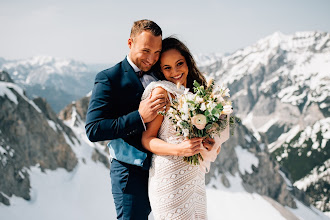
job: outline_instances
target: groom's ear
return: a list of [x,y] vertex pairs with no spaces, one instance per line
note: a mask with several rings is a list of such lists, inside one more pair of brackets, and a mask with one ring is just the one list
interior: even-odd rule
[[131,49],[133,41],[132,38],[129,38],[128,41],[128,45],[129,49]]

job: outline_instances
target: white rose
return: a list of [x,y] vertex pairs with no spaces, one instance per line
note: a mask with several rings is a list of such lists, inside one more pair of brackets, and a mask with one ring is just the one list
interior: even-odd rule
[[224,114],[228,115],[232,113],[233,112],[232,107],[231,105],[227,105],[223,106],[223,109],[221,113]]
[[216,95],[213,97],[217,98],[217,103],[221,103],[224,102],[224,98],[220,95]]
[[188,115],[189,111],[189,107],[187,102],[186,102],[184,103],[183,104],[183,105],[180,111],[185,114]]
[[214,107],[216,107],[217,104],[214,102],[209,102],[206,106],[208,110],[209,108],[210,112]]
[[198,103],[202,103],[204,99],[198,96],[196,96],[196,102]]
[[182,129],[183,135],[184,137],[188,137],[189,135],[189,129]]
[[185,114],[181,116],[182,119],[186,121],[188,121],[189,118],[188,115]]
[[180,120],[178,121],[177,122],[177,126],[181,128],[182,128],[182,124],[180,123],[183,121]]
[[230,97],[230,93],[229,95],[230,90],[227,88],[226,88],[223,94],[224,94],[224,96]]
[[205,103],[202,103],[200,109],[200,110],[205,111],[206,110],[206,106]]

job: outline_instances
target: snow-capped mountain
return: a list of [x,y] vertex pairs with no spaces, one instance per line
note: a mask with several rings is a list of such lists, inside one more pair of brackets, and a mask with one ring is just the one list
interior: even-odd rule
[[[195,61],[201,69],[206,68],[212,65],[223,58],[224,56],[223,54],[217,53],[204,54],[200,53],[202,54],[194,54],[194,59]],[[215,68],[217,68],[216,66]]]
[[0,72],[0,179],[0,219],[70,219],[115,219],[114,212],[108,210],[114,208],[109,181],[109,162],[102,146],[88,142],[59,119],[44,99],[39,98],[31,100],[26,96],[22,88],[12,82],[7,72]]
[[83,63],[69,59],[56,58],[47,56],[36,56],[31,58],[22,60],[10,60],[0,59],[0,70],[4,70],[9,73],[13,80],[27,91],[27,94],[31,99],[38,96],[46,98],[55,111],[57,112],[65,106],[75,100],[88,93],[92,88],[95,75],[96,75],[95,68],[91,68]]
[[0,101],[1,105],[0,118],[0,175],[1,179],[0,190],[0,202],[9,205],[9,198],[13,196],[22,197],[29,200],[31,196],[29,192],[30,184],[28,168],[32,166],[38,166],[41,170],[48,169],[52,170],[61,167],[71,172],[76,165],[77,159],[69,145],[67,144],[63,134],[64,132],[70,141],[75,138],[73,132],[60,121],[44,99],[38,98],[33,101],[26,97],[25,93],[21,87],[14,83],[6,72],[0,72]]
[[[330,182],[328,166],[326,161],[330,158],[330,150],[328,134],[330,111],[330,34],[326,32],[299,32],[292,35],[286,35],[276,32],[250,46],[237,51],[229,56],[225,56],[216,60],[208,61],[208,65],[198,64],[202,70],[207,73],[208,77],[213,77],[220,83],[224,83],[230,88],[235,112],[239,115],[243,122],[253,133],[254,137],[267,145],[275,157],[287,170],[293,181],[304,180],[307,185],[301,188],[301,184],[295,183],[297,187],[305,190],[309,189],[313,204],[324,211],[329,211],[329,186]],[[313,181],[305,181],[306,178],[313,176]],[[317,183],[313,190],[308,186],[314,186],[310,183]],[[320,184],[314,179],[320,177]],[[315,172],[320,174],[315,176]]]
[[[221,58],[206,67],[203,63],[197,65],[210,76],[217,79],[221,82],[230,86],[232,97],[236,102],[235,107],[245,123],[255,132],[255,136],[260,139],[262,134],[267,133],[275,124],[279,125],[284,124],[298,125],[303,128],[314,123],[320,119],[329,116],[330,94],[330,34],[317,32],[303,32],[287,36],[280,33],[276,33],[259,41],[253,45],[238,51],[228,56]],[[289,129],[288,128],[278,128],[283,132],[278,132],[278,136],[274,135],[268,143],[275,147],[279,146],[282,142],[276,141],[280,135]],[[276,108],[278,106],[291,112],[291,115],[283,114],[283,110]],[[300,117],[309,112],[313,112],[313,117]],[[272,119],[265,123],[264,118],[273,115]]]

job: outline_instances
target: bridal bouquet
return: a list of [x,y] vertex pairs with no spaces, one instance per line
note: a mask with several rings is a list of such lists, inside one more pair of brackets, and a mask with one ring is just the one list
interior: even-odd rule
[[[214,137],[214,135],[218,135],[229,126],[234,125],[235,120],[234,116],[230,117],[230,114],[233,112],[231,102],[229,99],[230,96],[228,88],[217,86],[215,86],[214,81],[210,80],[206,88],[202,86],[196,81],[194,81],[194,93],[190,93],[186,88],[184,93],[176,99],[174,99],[167,113],[175,128],[179,135],[186,137],[190,139],[196,137]],[[184,157],[185,161],[191,164],[198,165],[203,158],[201,154],[197,154],[189,157]]]

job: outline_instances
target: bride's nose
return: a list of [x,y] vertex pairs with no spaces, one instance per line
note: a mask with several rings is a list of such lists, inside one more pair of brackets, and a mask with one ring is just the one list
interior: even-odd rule
[[176,74],[180,72],[180,67],[175,67],[173,72]]

